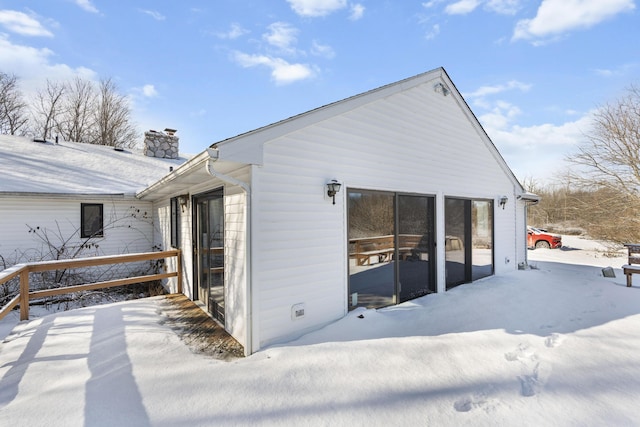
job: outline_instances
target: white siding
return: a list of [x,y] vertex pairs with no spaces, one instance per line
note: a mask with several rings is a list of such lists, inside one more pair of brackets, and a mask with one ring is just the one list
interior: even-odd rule
[[[192,231],[193,227],[193,209],[191,197],[205,193],[224,187],[225,245],[225,329],[237,340],[245,346],[247,327],[246,323],[247,285],[246,241],[247,237],[246,225],[247,205],[246,196],[242,188],[211,177],[198,184],[189,188],[189,202],[184,211],[180,212],[181,227],[180,232],[180,247],[183,259],[183,293],[192,299],[198,299],[194,294],[194,268]],[[158,225],[155,237],[155,244],[163,248],[170,248],[170,198],[155,201],[153,210],[155,219]],[[250,177],[249,167],[233,171],[232,178],[249,183]],[[175,268],[173,261],[168,260],[169,268]],[[170,282],[170,291],[175,291],[174,282]],[[172,197],[187,193],[177,191]]]
[[[444,236],[442,210],[444,197],[451,196],[495,200],[495,264],[497,273],[514,268],[518,260],[514,237],[516,222],[516,190],[513,179],[484,135],[454,95],[445,97],[433,90],[434,80],[322,121],[266,143],[264,147],[264,165],[257,169],[253,181],[255,195],[254,250],[254,283],[259,309],[259,326],[257,342],[261,346],[297,335],[343,316],[347,309],[346,187],[436,195],[437,228],[439,291],[444,289]],[[344,184],[334,206],[326,195],[325,183],[334,177]],[[305,303],[305,317],[296,321],[291,319],[291,306],[299,303]],[[504,210],[497,208],[497,197],[507,194],[509,202]]]
[[[81,203],[103,203],[104,237],[90,239],[92,246],[82,250],[79,256],[108,255],[151,251],[153,238],[152,203],[143,201],[119,198],[103,198],[77,197],[70,198],[35,196],[0,196],[0,253],[7,263],[34,261],[45,259],[52,259],[46,244],[47,239],[57,248],[65,244],[67,248],[77,248],[87,240],[80,237]],[[37,229],[38,233],[29,232],[30,228]],[[38,235],[46,237],[41,239]]]

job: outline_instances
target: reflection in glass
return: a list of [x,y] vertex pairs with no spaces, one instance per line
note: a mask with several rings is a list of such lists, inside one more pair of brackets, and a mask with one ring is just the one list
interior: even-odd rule
[[466,201],[462,199],[445,198],[445,249],[446,271],[446,285],[447,289],[465,282],[467,277],[466,270],[466,231],[465,210]]
[[433,197],[400,195],[398,199],[398,244],[399,296],[400,302],[419,297],[436,291],[435,281],[431,273],[434,266],[430,255],[433,247]]
[[493,220],[492,216],[493,210],[493,201],[482,201],[474,200],[472,203],[472,267],[472,280],[476,280],[480,278],[489,276],[493,274]]
[[394,255],[395,251],[394,222],[394,195],[389,193],[357,190],[350,190],[348,194],[349,224],[349,308],[363,307],[374,308],[395,304],[395,284]]

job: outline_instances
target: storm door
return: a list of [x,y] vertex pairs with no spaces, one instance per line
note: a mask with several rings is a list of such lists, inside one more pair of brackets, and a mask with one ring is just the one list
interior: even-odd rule
[[387,306],[425,295],[436,291],[435,279],[434,198],[430,196],[406,195],[388,192],[350,189],[348,193],[349,249],[349,310],[358,307],[377,308]]
[[196,282],[198,300],[202,302],[213,317],[224,324],[225,318],[224,279],[224,210],[222,189],[208,194],[196,197],[195,202],[196,209],[195,214],[195,238],[196,244],[195,251],[196,255],[197,283]]

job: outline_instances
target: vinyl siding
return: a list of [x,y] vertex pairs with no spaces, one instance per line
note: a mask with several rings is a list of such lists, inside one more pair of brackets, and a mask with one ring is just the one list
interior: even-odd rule
[[[494,210],[495,264],[497,273],[514,268],[518,258],[514,238],[516,222],[515,182],[488,140],[454,95],[445,97],[433,90],[434,80],[332,117],[264,144],[264,165],[256,170],[253,182],[260,189],[255,195],[256,220],[254,224],[254,282],[259,308],[258,343],[262,346],[296,336],[342,317],[347,312],[347,254],[346,187],[436,195],[436,213],[442,216],[444,199],[448,196],[496,200],[500,195],[507,195],[510,201],[505,209]],[[444,234],[442,217],[437,221],[439,291],[444,290]],[[344,183],[334,206],[326,195],[325,183],[334,178]],[[297,303],[305,303],[305,318],[292,320],[290,308]],[[511,260],[505,267],[505,256]]]
[[[197,298],[194,294],[194,272],[195,268],[193,254],[193,196],[206,193],[223,187],[224,201],[225,231],[224,245],[225,255],[224,267],[225,275],[225,329],[244,346],[246,341],[246,288],[247,284],[246,241],[246,196],[240,187],[232,185],[212,177],[190,188],[188,196],[190,200],[184,212],[180,211],[180,247],[182,251],[183,269],[183,293],[193,300]],[[158,225],[154,240],[156,245],[165,248],[170,248],[170,198],[154,201],[154,217]],[[233,178],[243,181],[248,182],[250,178],[249,168],[243,168],[232,172]],[[176,290],[173,282],[169,282],[168,286],[172,292]],[[175,267],[172,260],[167,260],[171,269]],[[174,197],[185,193],[177,193],[169,197]]]
[[[153,233],[152,203],[143,201],[113,197],[50,197],[29,195],[31,196],[0,196],[0,254],[6,264],[53,259],[47,247],[46,240],[59,249],[65,241],[68,248],[76,248],[87,240],[80,238],[81,203],[103,203],[104,237],[94,238],[89,241],[96,245],[81,251],[77,257],[143,252],[152,251]],[[39,233],[29,232],[30,228],[37,229]]]

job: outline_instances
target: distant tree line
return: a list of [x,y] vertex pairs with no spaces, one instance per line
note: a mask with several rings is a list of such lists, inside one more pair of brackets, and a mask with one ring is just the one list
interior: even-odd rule
[[572,166],[570,171],[555,180],[562,184],[541,186],[532,181],[524,184],[528,190],[541,196],[540,203],[529,208],[528,215],[529,224],[562,232],[574,232],[582,230],[592,237],[619,243],[640,242],[640,88],[631,85],[622,97],[599,108],[594,115],[591,129],[586,135],[586,140],[567,159]]
[[18,76],[0,71],[0,134],[28,136],[44,140],[54,140],[57,136],[63,140],[111,146],[130,147],[135,145],[138,131],[132,119],[132,114],[128,98],[120,93],[112,78],[101,79],[98,83],[78,77],[65,81],[55,81],[47,80],[44,86],[36,91],[34,99],[27,101],[20,87]]

